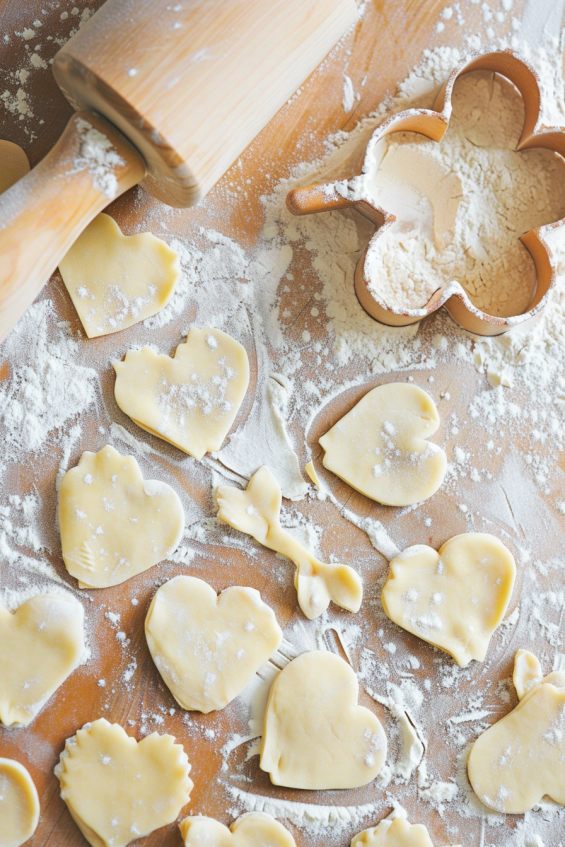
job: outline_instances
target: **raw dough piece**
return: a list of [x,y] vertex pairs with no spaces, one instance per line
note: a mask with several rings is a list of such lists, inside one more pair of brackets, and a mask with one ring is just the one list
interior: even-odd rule
[[324,564],[281,527],[279,517],[282,502],[281,491],[277,481],[267,467],[263,466],[253,475],[245,491],[229,486],[218,486],[215,493],[219,509],[218,518],[238,530],[250,535],[261,544],[291,559],[296,564],[295,583],[300,607],[308,619],[314,619],[326,610],[331,600],[341,607],[353,612],[358,612],[362,599],[362,583],[358,573],[348,566],[337,564]]
[[82,659],[85,650],[83,624],[84,616],[83,606],[78,602],[58,596],[38,595],[26,601],[12,614],[0,604],[0,721],[6,726],[27,726],[34,718],[56,690],[76,668]]
[[207,451],[219,450],[233,423],[246,393],[249,381],[249,366],[247,354],[243,346],[229,335],[217,329],[191,328],[185,342],[177,347],[174,358],[156,353],[149,347],[127,353],[124,361],[113,364],[116,372],[115,397],[118,405],[138,426],[172,444],[200,460]]
[[180,271],[178,254],[163,241],[149,233],[124,236],[116,222],[108,215],[101,213],[89,224],[59,264],[59,270],[88,337],[96,337],[119,331],[156,314],[169,302],[175,290]]
[[120,455],[112,446],[106,446],[97,453],[87,452],[82,454],[79,464],[64,475],[59,491],[59,520],[64,561],[69,573],[78,579],[80,588],[101,588],[119,584],[172,555],[184,533],[184,512],[179,498],[171,486],[156,480],[144,480],[135,457]]
[[378,826],[363,831],[355,836],[351,842],[351,847],[434,847],[425,826],[421,824],[411,825],[405,818],[400,816],[393,818],[382,819]]
[[527,651],[519,650],[515,658],[514,682],[520,702],[511,712],[484,732],[473,745],[468,762],[469,779],[476,794],[484,805],[499,812],[509,814],[521,814],[533,809],[545,795],[558,804],[565,805],[565,672],[553,672],[544,678],[537,658]]
[[61,786],[61,796],[84,836],[93,847],[122,847],[174,821],[189,799],[193,784],[188,775],[191,767],[182,746],[174,743],[174,737],[153,732],[139,742],[127,735],[121,726],[99,719],[79,730],[74,737],[68,739],[55,771]]
[[29,773],[25,767],[15,760],[0,757],[0,847],[19,847],[23,844],[34,834],[39,820],[40,806],[37,791]]
[[515,561],[510,551],[495,536],[479,533],[467,533],[453,537],[436,552],[432,547],[417,545],[407,548],[390,563],[390,573],[382,592],[383,608],[390,619],[408,631],[449,653],[460,666],[464,667],[472,660],[483,661],[492,635],[504,618],[512,593],[516,572]]
[[260,768],[269,773],[273,785],[316,790],[360,787],[372,781],[379,773],[385,761],[387,744],[383,729],[375,714],[357,703],[359,686],[355,672],[342,658],[330,652],[316,651],[302,654],[283,669],[272,685],[266,710],[261,748]]
[[442,484],[447,466],[446,453],[435,444],[426,440],[438,430],[439,416],[433,399],[419,387],[405,383],[390,383],[372,389],[318,441],[325,451],[323,465],[365,496],[386,505],[405,506],[424,501],[434,494]]
[[11,142],[4,140],[0,140],[0,195],[17,182],[30,171],[30,166],[26,155],[22,148]]
[[206,713],[226,707],[251,680],[257,671],[279,647],[282,639],[282,632],[270,607],[263,602],[258,591],[244,587],[229,587],[218,596],[212,587],[202,580],[194,577],[181,575],[170,580],[158,589],[151,603],[145,622],[145,634],[152,657],[164,681],[179,704],[185,709]]
[[280,823],[268,814],[261,812],[252,812],[241,816],[228,828],[214,819],[202,816],[185,818],[179,826],[184,842],[184,847],[296,847],[295,840],[289,831]]

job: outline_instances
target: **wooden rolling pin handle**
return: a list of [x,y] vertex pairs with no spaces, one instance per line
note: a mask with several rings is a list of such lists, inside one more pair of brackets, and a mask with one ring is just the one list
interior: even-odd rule
[[119,131],[101,117],[87,112],[79,112],[72,117],[63,134],[53,149],[31,172],[0,196],[0,341],[6,336],[36,297],[70,247],[89,222],[115,198],[143,179],[146,170],[144,161],[136,150]]
[[322,211],[329,211],[347,208],[355,205],[354,201],[347,199],[336,192],[332,183],[325,185],[314,185],[298,188],[290,191],[287,196],[287,206],[290,212],[295,215],[302,215],[314,213]]

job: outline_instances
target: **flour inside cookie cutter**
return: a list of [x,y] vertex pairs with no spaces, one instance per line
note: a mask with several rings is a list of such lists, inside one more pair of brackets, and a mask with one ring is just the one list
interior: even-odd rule
[[465,329],[476,334],[491,336],[501,334],[516,326],[530,325],[539,317],[549,298],[556,276],[552,252],[545,236],[565,223],[564,219],[538,227],[519,237],[532,257],[537,275],[536,289],[528,310],[516,316],[500,317],[490,315],[474,306],[460,283],[455,281],[438,288],[420,309],[390,308],[370,287],[371,281],[367,261],[367,254],[397,218],[393,214],[377,204],[367,189],[366,180],[378,167],[384,153],[379,156],[379,143],[387,136],[400,131],[416,132],[438,142],[442,139],[448,127],[452,109],[452,95],[454,84],[460,76],[473,71],[496,72],[513,83],[522,96],[525,109],[524,128],[515,150],[520,151],[535,148],[546,148],[565,157],[565,132],[559,127],[548,127],[542,124],[540,116],[541,96],[539,79],[534,69],[510,50],[487,53],[477,53],[454,69],[437,94],[433,110],[409,109],[389,117],[375,130],[368,144],[361,174],[349,179],[324,185],[313,185],[295,189],[287,195],[287,206],[293,214],[300,215],[353,207],[377,225],[377,230],[358,262],[355,274],[355,290],[360,303],[370,316],[382,323],[393,326],[404,326],[415,323],[444,306],[455,321]]

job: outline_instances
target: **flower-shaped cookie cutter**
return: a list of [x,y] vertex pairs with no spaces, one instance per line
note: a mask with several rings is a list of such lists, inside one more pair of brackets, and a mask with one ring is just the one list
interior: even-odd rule
[[377,230],[358,262],[355,274],[355,290],[360,303],[370,316],[382,323],[393,326],[404,326],[415,323],[444,306],[455,321],[465,329],[476,334],[491,336],[501,334],[518,325],[530,324],[538,318],[547,303],[556,278],[552,252],[544,236],[565,223],[565,218],[536,228],[519,237],[532,257],[536,270],[537,280],[535,293],[527,311],[519,315],[504,318],[490,315],[474,306],[460,283],[454,281],[437,289],[425,305],[416,309],[394,308],[381,301],[369,287],[371,280],[366,261],[367,253],[396,219],[395,215],[378,205],[364,188],[364,176],[375,169],[376,145],[388,135],[401,131],[417,132],[439,143],[447,130],[452,110],[452,91],[457,78],[467,73],[481,70],[495,72],[511,81],[522,96],[525,109],[524,125],[516,150],[521,151],[533,148],[546,148],[565,157],[565,132],[559,127],[548,127],[541,123],[541,92],[539,79],[534,69],[510,49],[493,52],[476,53],[455,68],[438,92],[433,110],[412,108],[390,116],[374,132],[367,147],[361,174],[351,179],[319,185],[296,188],[287,195],[287,206],[293,214],[300,215],[353,207],[377,225]]

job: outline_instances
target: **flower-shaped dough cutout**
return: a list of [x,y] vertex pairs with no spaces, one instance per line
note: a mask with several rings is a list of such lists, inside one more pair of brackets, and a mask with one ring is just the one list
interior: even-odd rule
[[437,445],[427,440],[437,431],[440,421],[436,406],[431,397],[419,387],[405,383],[388,383],[372,389],[318,441],[324,450],[323,465],[361,493],[382,504],[394,506],[407,506],[426,500],[436,492],[442,483],[447,467],[446,453]]
[[120,725],[108,723],[105,719],[99,719],[79,730],[74,737],[68,739],[55,771],[61,785],[61,796],[84,836],[93,847],[124,847],[131,842],[173,822],[189,800],[193,785],[189,775],[191,767],[182,746],[175,743],[174,736],[152,733],[138,742],[127,734]]
[[466,533],[451,538],[437,552],[429,546],[419,545],[409,547],[391,561],[389,575],[382,592],[383,608],[390,619],[408,631],[450,654],[460,666],[466,666],[471,660],[484,661],[491,636],[504,618],[513,589],[516,572],[514,557],[501,541],[490,534]]
[[245,395],[249,381],[249,361],[244,347],[229,335],[217,329],[191,328],[185,342],[177,347],[174,358],[156,353],[149,347],[127,353],[124,361],[113,364],[116,372],[115,397],[118,405],[137,425],[198,459],[202,458],[206,452],[219,450],[235,419]]
[[0,847],[19,847],[32,837],[39,821],[40,807],[37,791],[29,773],[25,767],[15,760],[6,758],[0,758]]
[[164,681],[182,708],[206,713],[223,708],[235,698],[250,681],[258,670],[278,648],[282,639],[282,632],[271,608],[262,601],[259,592],[252,588],[233,586],[226,589],[218,596],[212,587],[202,580],[194,577],[182,575],[170,580],[158,589],[152,600],[145,622],[145,634],[152,657]]
[[38,595],[24,602],[12,613],[0,605],[0,722],[5,726],[27,726],[34,718],[57,689],[78,666],[84,656],[84,614],[82,605],[77,601],[60,596]]
[[500,813],[521,814],[531,810],[546,796],[558,804],[565,805],[565,672],[556,671],[544,677],[537,658],[527,651],[519,650],[515,657],[514,683],[520,702],[511,712],[484,732],[473,745],[468,762],[468,777],[475,793],[484,805]]
[[30,168],[29,162],[25,153],[19,145],[5,140],[0,140],[0,195],[21,179],[29,172]]
[[387,745],[385,733],[376,715],[358,704],[359,685],[356,674],[347,662],[331,652],[316,651],[303,654],[284,667],[272,685],[265,714],[260,761],[260,768],[269,773],[272,784],[295,788],[317,790],[360,787],[369,783],[378,775],[385,761]]
[[185,818],[179,826],[184,842],[184,847],[296,847],[295,840],[291,834],[283,825],[270,815],[262,812],[252,812],[241,816],[228,827],[211,818],[203,816]]
[[162,240],[147,232],[124,237],[116,221],[102,212],[84,230],[59,264],[59,270],[88,338],[97,337],[122,330],[154,315],[161,311],[173,296],[180,273],[179,255]]
[[59,494],[59,521],[64,562],[69,573],[78,579],[80,588],[100,588],[116,585],[146,570],[172,554],[178,545],[184,531],[184,513],[179,497],[169,485],[156,480],[144,480],[138,464],[134,457],[120,455],[112,446],[106,446],[97,453],[85,452],[76,467],[68,471],[62,479]]
[[282,500],[280,485],[267,467],[263,465],[252,477],[245,491],[226,485],[218,486],[215,492],[218,509],[218,518],[239,531],[249,534],[259,543],[290,559],[296,564],[295,583],[300,607],[307,618],[314,619],[324,612],[331,601],[351,612],[358,612],[362,599],[362,582],[356,571],[349,566],[338,564],[324,564],[279,525]]
[[382,821],[375,827],[362,831],[351,840],[351,847],[433,847],[427,828],[421,824],[411,824],[402,816],[395,816]]

